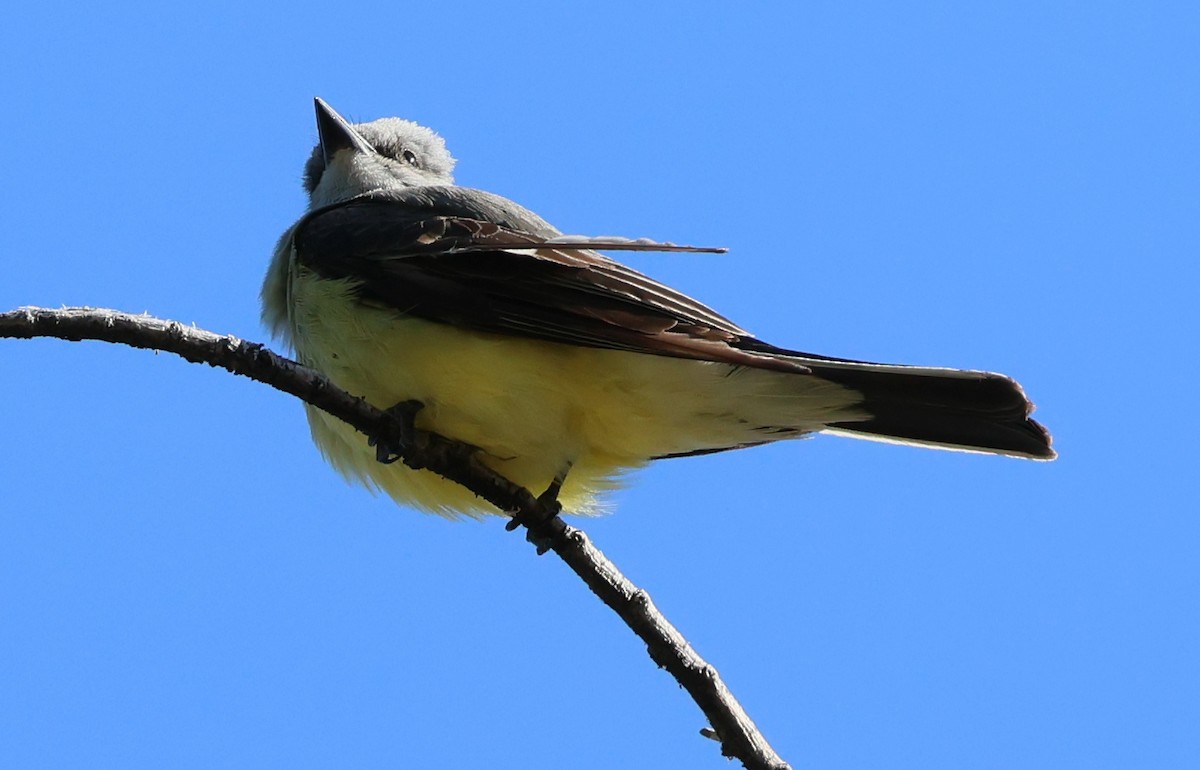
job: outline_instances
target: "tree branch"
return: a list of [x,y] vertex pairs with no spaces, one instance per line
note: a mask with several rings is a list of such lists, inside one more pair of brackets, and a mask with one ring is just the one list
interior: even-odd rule
[[471,447],[431,432],[416,431],[406,445],[399,444],[402,431],[394,418],[334,386],[319,373],[272,352],[260,344],[213,333],[173,321],[103,309],[82,308],[46,309],[28,307],[0,314],[0,337],[24,338],[51,337],[74,341],[90,339],[174,353],[193,363],[205,363],[271,385],[345,421],[365,435],[401,448],[401,460],[412,468],[424,468],[456,482],[507,513],[529,530],[529,538],[552,549],[644,642],[654,663],[667,670],[697,703],[709,721],[725,756],[739,759],[747,769],[782,770],[789,767],[772,749],[710,664],[703,660],[654,605],[647,593],[630,582],[584,534],[545,509],[531,492],[510,482],[480,462]]

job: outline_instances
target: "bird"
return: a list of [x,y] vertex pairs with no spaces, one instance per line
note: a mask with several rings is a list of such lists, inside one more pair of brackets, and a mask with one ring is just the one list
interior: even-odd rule
[[[315,102],[319,140],[304,167],[309,209],[278,240],[261,291],[263,323],[306,364],[340,387],[382,409],[409,405],[412,425],[471,445],[484,465],[535,493],[544,489],[565,512],[587,515],[606,511],[605,495],[650,461],[715,453],[825,433],[897,443],[1040,460],[1054,459],[1049,431],[1030,417],[1034,407],[1015,380],[992,372],[866,362],[793,351],[763,342],[713,309],[600,253],[604,251],[702,251],[706,249],[644,239],[565,235],[535,213],[505,197],[453,184],[454,160],[440,135],[416,123],[396,117],[352,124],[318,97]],[[501,513],[464,488],[425,469],[380,461],[380,452],[353,428],[323,411],[306,406],[311,433],[322,454],[343,475],[417,509],[454,518]]]

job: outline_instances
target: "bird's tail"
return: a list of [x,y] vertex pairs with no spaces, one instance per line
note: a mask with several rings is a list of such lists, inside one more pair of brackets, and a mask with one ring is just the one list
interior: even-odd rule
[[1048,460],[1055,458],[1049,431],[1028,416],[1034,408],[1016,381],[1002,375],[986,372],[877,364],[811,357],[802,362],[818,376],[860,392],[864,401],[856,407],[867,415],[862,418],[828,424],[827,431],[860,438]]

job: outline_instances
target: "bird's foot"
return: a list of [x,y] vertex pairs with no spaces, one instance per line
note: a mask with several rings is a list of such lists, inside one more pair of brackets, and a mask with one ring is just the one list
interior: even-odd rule
[[421,401],[413,399],[397,403],[384,411],[392,420],[392,430],[387,431],[385,435],[369,437],[369,445],[376,448],[376,460],[381,463],[390,464],[400,460],[404,449],[413,446],[415,431],[415,416],[425,407]]
[[565,523],[558,517],[563,508],[558,498],[564,482],[568,468],[555,477],[547,489],[536,498],[542,514],[537,520],[531,520],[527,517],[515,515],[506,524],[506,531],[512,531],[523,525],[527,528],[526,539],[536,547],[539,556],[552,549],[554,538],[565,528]]

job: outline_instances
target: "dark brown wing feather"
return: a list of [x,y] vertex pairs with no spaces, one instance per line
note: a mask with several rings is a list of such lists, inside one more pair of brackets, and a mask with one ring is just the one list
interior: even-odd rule
[[[435,199],[433,206],[394,197],[363,197],[311,213],[296,229],[292,240],[300,263],[329,278],[353,278],[364,301],[388,306],[401,313],[485,332],[529,337],[559,343],[744,365],[793,372],[808,371],[802,363],[778,356],[727,319],[702,304],[584,246],[589,245],[648,251],[697,251],[694,247],[617,238],[589,238],[520,230],[485,210],[462,211],[463,206]],[[423,191],[461,188],[415,188]],[[486,209],[484,197],[475,209]]]

